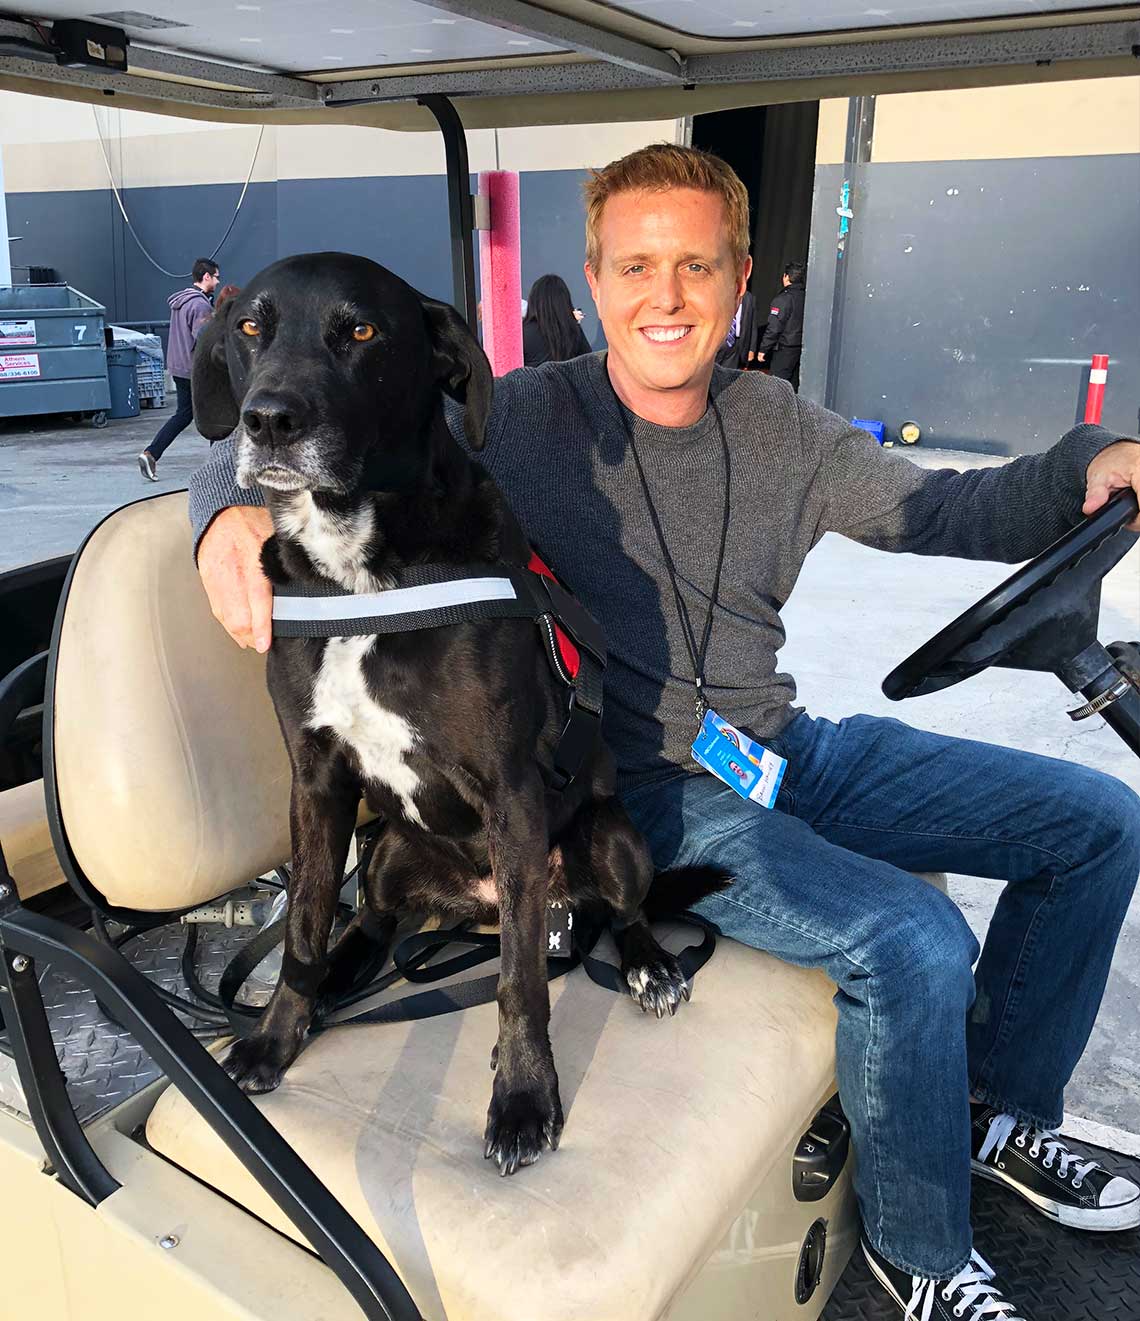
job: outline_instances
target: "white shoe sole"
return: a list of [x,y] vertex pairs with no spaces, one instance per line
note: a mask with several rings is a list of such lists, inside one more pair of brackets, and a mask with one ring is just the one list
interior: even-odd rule
[[867,1251],[864,1243],[860,1240],[860,1249],[866,1263],[872,1274],[904,1313],[906,1312],[907,1305],[899,1296],[890,1282]]
[[1035,1193],[1001,1171],[975,1160],[971,1161],[974,1174],[1008,1187],[1048,1217],[1064,1226],[1092,1232],[1115,1232],[1140,1227],[1140,1197],[1120,1206],[1088,1209],[1063,1206],[1042,1194]]

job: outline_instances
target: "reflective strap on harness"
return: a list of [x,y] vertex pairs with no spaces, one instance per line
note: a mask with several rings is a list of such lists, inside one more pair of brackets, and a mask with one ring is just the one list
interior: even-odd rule
[[438,627],[478,619],[532,616],[526,596],[521,601],[513,576],[488,575],[484,565],[478,570],[440,566],[416,566],[402,572],[398,584],[389,589],[368,593],[347,594],[336,588],[291,585],[274,587],[273,636],[320,638],[375,635]]
[[274,587],[273,636],[284,638],[336,638],[399,633],[499,618],[530,618],[536,622],[555,676],[570,688],[567,720],[555,749],[551,788],[562,791],[577,775],[596,744],[602,711],[603,676],[607,654],[601,627],[554,576],[534,552],[527,568],[488,573],[488,565],[464,566],[417,565],[402,569],[392,587],[371,593],[345,593],[338,588],[290,584]]

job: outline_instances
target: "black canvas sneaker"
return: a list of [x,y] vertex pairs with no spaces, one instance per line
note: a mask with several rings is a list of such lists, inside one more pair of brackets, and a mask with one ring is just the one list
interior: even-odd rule
[[1011,1303],[1002,1297],[993,1270],[977,1252],[972,1252],[969,1266],[949,1280],[937,1280],[911,1275],[893,1266],[864,1240],[862,1250],[872,1275],[897,1306],[903,1321],[1028,1321]]
[[1118,1231],[1140,1226],[1140,1187],[1128,1179],[1113,1175],[1094,1160],[1077,1153],[1055,1132],[1024,1125],[988,1106],[971,1104],[972,1171],[977,1175],[1006,1185],[1047,1216],[1065,1226],[1092,1231]]

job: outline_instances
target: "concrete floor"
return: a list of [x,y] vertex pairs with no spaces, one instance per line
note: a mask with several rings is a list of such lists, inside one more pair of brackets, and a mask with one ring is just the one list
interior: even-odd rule
[[87,531],[107,512],[136,498],[186,486],[190,477],[206,456],[209,444],[191,427],[182,433],[162,457],[159,485],[142,479],[136,457],[173,411],[171,394],[165,410],[143,410],[137,418],[110,421],[104,429],[94,429],[87,425],[60,424],[59,417],[8,420],[0,424],[0,548],[0,570],[73,551]]
[[[801,701],[815,714],[836,718],[859,711],[900,716],[916,726],[1072,759],[1115,775],[1140,792],[1140,762],[1098,718],[1073,725],[1064,713],[1074,702],[1054,677],[994,669],[936,695],[897,705],[881,696],[881,677],[916,647],[1008,575],[1006,566],[885,555],[828,534],[809,558],[785,617],[789,639],[780,664],[798,677]],[[113,422],[104,430],[56,426],[54,419],[10,425],[0,436],[0,569],[71,551],[102,514],[138,496],[183,486],[207,454],[206,442],[188,428],[160,463],[161,485],[142,481],[135,460],[166,414],[145,411],[139,418]],[[1140,1135],[1140,895],[1123,930],[1097,1028],[1067,1095],[1067,1108],[1073,1115]],[[1100,636],[1104,642],[1140,638],[1140,548],[1135,548],[1104,581]],[[950,890],[979,936],[984,934],[1001,887],[996,883],[955,875]],[[907,458],[924,466],[986,467],[1004,460],[936,451],[914,451]]]

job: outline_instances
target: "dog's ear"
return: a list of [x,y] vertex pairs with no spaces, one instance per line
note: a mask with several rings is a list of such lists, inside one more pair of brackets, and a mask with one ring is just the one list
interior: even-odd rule
[[203,326],[193,351],[191,382],[193,413],[195,424],[200,433],[211,441],[227,437],[239,424],[239,412],[232,385],[226,355],[226,332],[230,313],[235,300],[229,298]]
[[483,447],[487,418],[490,410],[493,388],[493,377],[489,363],[480,345],[460,315],[451,305],[424,297],[422,301],[427,328],[432,347],[432,372],[437,383],[451,398],[464,405],[464,430],[467,443],[475,451]]

